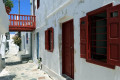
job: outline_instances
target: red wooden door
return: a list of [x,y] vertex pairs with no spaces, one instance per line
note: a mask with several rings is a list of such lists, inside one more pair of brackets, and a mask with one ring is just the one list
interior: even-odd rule
[[108,54],[108,63],[115,65],[116,65],[120,66],[120,5],[116,5],[118,6],[115,6],[108,8],[107,13],[107,22],[108,20],[107,25],[108,23],[107,28],[107,34],[108,32],[107,36],[108,42],[107,44],[108,48],[107,47]]
[[69,20],[71,21],[68,21],[62,24],[62,57],[63,57],[62,61],[63,65],[62,63],[63,67],[62,66],[63,69],[63,74],[65,74],[70,77],[73,78],[74,78],[74,39],[73,24],[73,20]]

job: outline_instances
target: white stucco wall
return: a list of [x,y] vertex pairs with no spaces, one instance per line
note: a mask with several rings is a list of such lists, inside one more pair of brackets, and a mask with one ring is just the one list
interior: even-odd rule
[[3,34],[7,32],[8,32],[9,28],[9,21],[8,14],[6,12],[5,7],[3,3],[3,0],[0,0],[0,33]]
[[[30,37],[31,33],[32,32],[21,32],[21,41],[22,39],[21,48],[23,52],[25,49],[25,54],[30,54],[31,56],[31,35]],[[26,43],[26,38],[27,40],[26,36],[26,33],[28,33],[28,43]]]
[[[10,34],[10,40],[8,40],[9,44],[9,53],[12,54],[17,54],[19,50],[19,45],[18,47],[15,43],[14,45],[14,42],[12,38],[16,35],[14,34]],[[13,51],[13,49],[14,49],[14,50]]]
[[5,65],[4,65],[5,63],[4,64],[4,60],[1,59],[1,58],[5,58],[5,54],[6,40],[5,33],[8,32],[9,26],[9,21],[8,16],[6,12],[5,7],[3,3],[3,0],[0,0],[0,70],[1,71]]
[[[113,2],[115,4],[113,5],[120,4],[120,1],[118,0],[64,0],[66,1],[60,0],[50,0],[52,1],[46,0],[39,0],[41,1],[40,7],[37,11],[36,9],[37,29],[32,33],[33,38],[32,39],[32,47],[33,59],[36,63],[37,62],[36,51],[36,33],[39,32],[40,47],[39,49],[40,57],[42,57],[42,63],[52,71],[59,75],[63,74],[62,73],[61,65],[62,67],[61,58],[62,54],[61,49],[61,23],[65,21],[73,18],[74,20],[74,80],[120,80],[120,67],[115,66],[117,67],[114,69],[112,69],[101,66],[86,62],[86,60],[81,58],[80,57],[80,21],[79,21],[81,17],[85,16],[87,12],[94,10],[101,7],[105,5]],[[50,27],[53,27],[54,29],[54,49],[53,53],[49,52],[45,50],[45,30]],[[55,1],[55,5],[54,3]]]

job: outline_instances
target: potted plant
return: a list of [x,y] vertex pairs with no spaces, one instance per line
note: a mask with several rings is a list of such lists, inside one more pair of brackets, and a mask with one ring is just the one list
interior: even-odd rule
[[3,0],[3,2],[5,5],[6,10],[7,14],[9,14],[11,10],[11,9],[13,6],[13,1],[9,0]]
[[12,38],[14,42],[14,44],[16,44],[18,46],[22,45],[21,44],[21,38],[17,35],[13,36]]

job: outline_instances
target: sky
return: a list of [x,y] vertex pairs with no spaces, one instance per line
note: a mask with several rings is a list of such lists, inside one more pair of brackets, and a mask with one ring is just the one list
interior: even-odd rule
[[[30,7],[31,9],[30,4],[30,0],[20,0],[20,14],[26,15],[30,15]],[[18,14],[19,13],[18,10],[19,12],[18,4],[18,0],[12,0],[14,5],[14,6],[11,11],[10,14]]]
[[[31,13],[30,8],[31,8],[30,4],[30,0],[20,0],[20,14],[25,15],[30,15]],[[12,0],[14,5],[14,6],[11,10],[10,14],[19,14],[18,1],[19,0]],[[9,33],[14,34],[16,32],[11,32]]]

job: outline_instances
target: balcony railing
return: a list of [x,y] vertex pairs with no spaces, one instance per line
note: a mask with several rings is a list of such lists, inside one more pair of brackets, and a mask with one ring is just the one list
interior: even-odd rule
[[13,14],[9,14],[10,25],[9,26],[9,31],[31,31],[35,30],[36,26],[36,17],[31,15],[25,15]]

